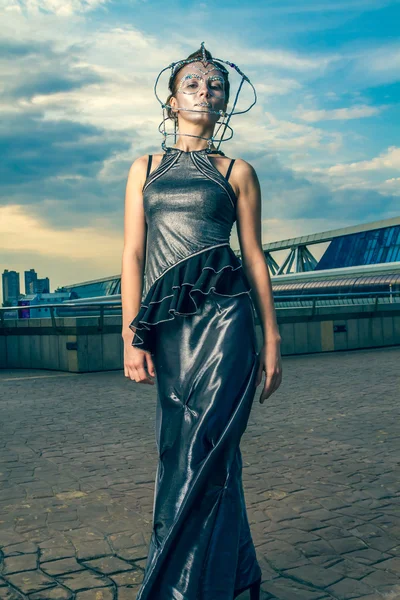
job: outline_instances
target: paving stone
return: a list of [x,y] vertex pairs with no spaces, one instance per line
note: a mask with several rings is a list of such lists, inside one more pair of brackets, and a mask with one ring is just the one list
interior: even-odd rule
[[400,557],[395,557],[397,558],[391,558],[375,564],[374,567],[378,569],[387,570],[393,573],[398,575],[400,578]]
[[22,543],[13,544],[2,547],[2,551],[5,556],[9,556],[18,555],[22,553],[27,554],[38,553],[38,547],[35,543],[29,542],[20,542]]
[[59,547],[45,548],[41,550],[40,556],[40,560],[44,562],[50,561],[58,559],[73,557],[75,556],[75,549],[72,545],[72,547]]
[[2,573],[3,575],[15,573],[23,571],[31,571],[37,569],[37,554],[24,554],[16,556],[10,556],[5,558]]
[[92,569],[104,574],[109,574],[132,570],[133,566],[129,563],[117,557],[113,556],[109,556],[87,561],[83,561],[85,566]]
[[137,546],[132,548],[124,549],[119,550],[118,554],[122,559],[135,561],[147,558],[148,546]]
[[345,558],[339,562],[335,562],[334,566],[336,571],[342,573],[343,576],[349,577],[357,580],[361,579],[373,571],[377,567],[377,563],[373,566],[367,566],[358,562],[353,559]]
[[275,532],[274,534],[275,538],[284,540],[289,543],[294,544],[301,543],[305,544],[308,542],[319,541],[320,538],[317,535],[290,527],[290,528],[283,529]]
[[132,585],[136,585],[142,583],[144,574],[142,570],[136,569],[127,572],[110,575],[110,579],[111,579],[116,583],[118,587]]
[[351,537],[352,535],[347,529],[336,527],[338,526],[329,526],[323,529],[317,531],[318,536],[328,541],[332,539],[335,539],[347,537]]
[[21,595],[11,588],[7,586],[7,587],[2,586],[4,587],[0,587],[0,600],[22,600],[27,597],[22,595]]
[[41,592],[34,593],[29,595],[29,600],[72,600],[73,596],[72,592],[62,587],[58,586]]
[[310,557],[325,555],[331,556],[333,552],[333,548],[330,544],[323,540],[316,540],[318,541],[313,541],[306,543],[300,543],[296,544],[296,549],[301,551],[305,556]]
[[329,544],[333,547],[336,552],[341,555],[359,550],[368,548],[367,544],[361,540],[357,538],[351,537],[347,537],[345,538],[333,539],[329,540]]
[[[76,600],[114,600],[115,596],[112,588],[101,588],[103,589],[89,590],[79,592],[75,595]],[[134,600],[135,596],[131,595],[131,600]],[[120,599],[120,594],[118,594],[118,598]],[[131,592],[132,595],[132,589]]]
[[393,586],[397,585],[400,586],[400,577],[392,573],[385,571],[376,570],[363,578],[361,581],[372,587],[379,589],[379,586]]
[[113,582],[105,577],[85,570],[80,572],[67,574],[55,577],[57,580],[68,588],[75,592],[92,588],[100,588],[110,586]]
[[[140,544],[135,544],[134,537],[128,533],[121,533],[117,534],[110,534],[109,539],[110,543],[112,543],[114,550],[118,553],[119,550],[123,549],[127,549]],[[144,544],[143,537],[142,535],[139,543]]]
[[77,558],[84,560],[85,559],[89,560],[90,559],[105,555],[112,554],[112,550],[106,540],[95,540],[92,542],[75,542],[76,554]]
[[140,586],[136,586],[132,587],[120,587],[118,590],[118,600],[135,600],[137,593],[139,592]]
[[368,540],[368,546],[381,552],[388,552],[392,550],[397,545],[398,541],[388,536],[379,536],[381,537],[376,537],[372,539],[370,537]]
[[281,578],[279,579],[262,583],[262,590],[269,593],[274,598],[281,600],[320,600],[326,595],[323,591],[315,589],[309,586],[304,585],[287,579]]
[[371,593],[375,590],[374,589],[362,581],[357,580],[348,578],[345,578],[340,581],[326,588],[326,590],[339,600],[347,600],[353,598],[358,598]]
[[14,587],[26,594],[42,590],[56,585],[55,581],[38,570],[26,571],[19,573],[4,576],[5,580],[10,582]]
[[390,558],[392,557],[388,554],[381,553],[374,549],[370,548],[366,548],[348,553],[344,556],[347,558],[356,560],[358,562],[369,565],[374,565],[384,559]]
[[259,553],[267,559],[271,566],[277,569],[288,569],[292,567],[303,565],[309,563],[308,559],[303,556],[300,552],[284,541],[276,540],[266,544],[264,544],[257,549]]
[[26,542],[26,538],[19,534],[13,529],[6,528],[8,529],[0,529],[0,547],[6,547],[11,544],[22,543]]
[[86,568],[73,557],[68,558],[46,562],[41,562],[40,567],[44,572],[50,576],[60,575],[75,572],[81,571]]
[[325,588],[343,578],[342,574],[333,568],[328,569],[315,565],[310,564],[286,570],[285,575],[295,579],[303,583],[310,584],[318,588]]

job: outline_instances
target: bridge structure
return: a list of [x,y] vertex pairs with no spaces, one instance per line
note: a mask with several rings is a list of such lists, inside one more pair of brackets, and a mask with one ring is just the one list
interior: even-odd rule
[[[400,273],[400,216],[391,218],[297,237],[263,244],[263,249],[271,274],[273,286],[291,281],[320,280],[331,279],[335,277],[343,278],[369,274],[377,276],[381,273]],[[116,274],[104,278],[66,285],[61,288],[72,293],[71,298],[97,298],[119,295],[121,291],[121,274]],[[319,262],[313,255],[310,249],[311,246],[327,242],[330,242]],[[287,255],[279,265],[273,254],[288,249]],[[236,249],[235,254],[241,259],[240,250]]]
[[[266,244],[262,247],[272,273],[271,277],[274,299],[282,339],[281,354],[295,354],[400,345],[400,216],[390,219],[333,230]],[[70,293],[68,301],[55,304],[45,304],[51,315],[38,319],[31,310],[40,309],[41,304],[0,308],[0,368],[44,368],[77,372],[106,370],[120,367],[122,359],[121,276],[115,275],[96,280],[63,286],[62,290]],[[318,263],[308,247],[323,242],[330,242]],[[272,253],[288,248],[289,253],[279,266]],[[261,324],[255,315],[258,340],[262,340]]]
[[[263,249],[271,274],[277,276],[294,273],[300,273],[361,265],[367,265],[400,261],[400,216],[393,218],[355,225],[263,244]],[[312,254],[310,246],[330,242],[319,262]],[[277,251],[289,250],[283,261],[279,264],[273,255]],[[240,250],[234,251],[240,258]]]

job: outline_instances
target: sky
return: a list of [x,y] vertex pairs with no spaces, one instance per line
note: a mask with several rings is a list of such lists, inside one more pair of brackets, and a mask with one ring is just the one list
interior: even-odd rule
[[[232,116],[233,138],[220,146],[227,156],[244,158],[255,168],[261,183],[263,243],[398,216],[400,204],[400,42],[398,31],[400,0],[314,0],[186,1],[28,0],[0,0],[2,27],[0,33],[0,153],[0,273],[5,269],[20,271],[21,293],[25,293],[23,271],[34,268],[40,277],[50,277],[50,292],[59,286],[119,274],[121,270],[125,186],[130,165],[139,155],[161,152],[162,135],[157,131],[163,112],[152,91],[159,70],[197,50],[203,40],[214,57],[234,62],[249,76],[257,91],[257,103],[247,114]],[[244,88],[237,109],[245,109],[251,95]],[[167,79],[160,80],[159,97],[167,99]],[[231,239],[233,249],[238,247],[235,227]]]

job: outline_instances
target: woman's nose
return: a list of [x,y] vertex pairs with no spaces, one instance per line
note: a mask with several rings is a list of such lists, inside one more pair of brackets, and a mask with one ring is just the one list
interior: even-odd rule
[[209,96],[209,90],[207,85],[203,83],[199,91],[199,95],[207,97]]

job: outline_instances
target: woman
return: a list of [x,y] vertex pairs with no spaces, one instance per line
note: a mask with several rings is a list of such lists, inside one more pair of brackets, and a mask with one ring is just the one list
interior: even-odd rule
[[[214,147],[213,134],[219,116],[226,113],[229,97],[229,76],[223,65],[215,60],[202,44],[202,48],[177,65],[169,81],[168,116],[175,121],[178,134],[174,148],[165,148],[164,154],[139,157],[132,165],[128,177],[125,206],[125,240],[122,269],[122,297],[125,376],[138,383],[157,385],[156,436],[159,458],[155,485],[152,532],[143,583],[136,600],[231,600],[248,588],[252,599],[259,598],[261,575],[248,523],[242,483],[242,460],[239,444],[246,427],[256,389],[265,370],[266,380],[260,399],[261,404],[279,387],[281,380],[280,336],[277,326],[270,279],[261,243],[261,203],[259,183],[254,169],[244,160],[228,158]],[[263,329],[264,343],[257,355],[252,292]],[[231,250],[228,239],[236,219],[242,263]]]

